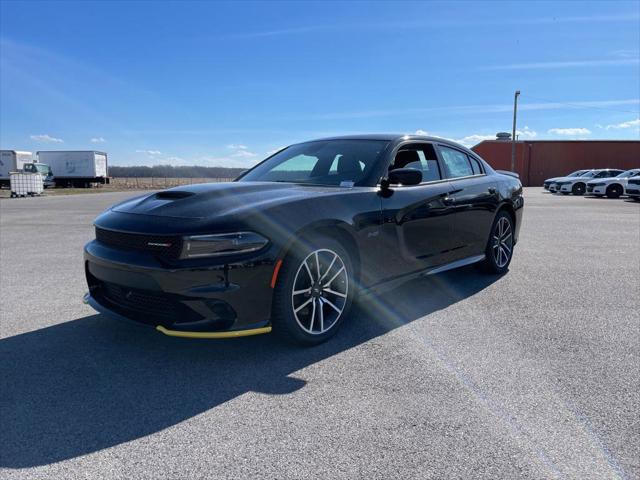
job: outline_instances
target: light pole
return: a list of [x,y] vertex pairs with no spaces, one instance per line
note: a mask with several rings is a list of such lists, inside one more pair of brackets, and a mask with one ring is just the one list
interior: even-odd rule
[[511,171],[515,172],[516,145],[516,126],[517,110],[517,106],[518,98],[520,94],[520,90],[516,90],[514,97],[513,123],[512,134],[512,141],[511,164]]

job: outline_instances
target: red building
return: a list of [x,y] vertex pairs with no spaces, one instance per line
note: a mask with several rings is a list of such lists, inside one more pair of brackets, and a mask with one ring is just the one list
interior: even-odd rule
[[[640,168],[640,141],[609,140],[531,140],[529,141],[516,141],[516,153],[515,170],[519,175],[524,186],[541,186],[544,180],[548,178],[562,176],[579,169],[606,168],[616,168],[623,169]],[[485,140],[472,148],[494,168],[504,170],[511,170],[511,160],[512,142],[508,140]]]

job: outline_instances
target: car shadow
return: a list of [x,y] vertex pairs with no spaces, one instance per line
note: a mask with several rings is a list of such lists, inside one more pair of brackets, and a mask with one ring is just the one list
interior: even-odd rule
[[2,421],[0,432],[0,467],[23,468],[44,465],[80,456],[149,435],[188,419],[249,391],[278,395],[288,394],[304,387],[306,383],[290,374],[451,305],[484,289],[500,277],[482,274],[472,267],[412,281],[378,296],[363,299],[336,336],[324,344],[309,348],[294,347],[282,342],[274,334],[230,340],[190,340],[166,337],[148,328],[112,320],[102,315],[93,315],[35,331],[0,340],[0,410]]

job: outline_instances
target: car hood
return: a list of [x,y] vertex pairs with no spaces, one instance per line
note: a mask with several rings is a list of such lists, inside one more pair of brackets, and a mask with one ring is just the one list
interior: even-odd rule
[[257,210],[285,202],[314,196],[314,197],[336,193],[337,188],[331,187],[305,186],[288,183],[258,182],[226,182],[222,183],[200,184],[174,188],[130,199],[111,207],[113,212],[161,217],[187,219],[202,219],[214,216],[221,217]]
[[572,181],[581,180],[588,181],[588,179],[587,178],[577,177],[559,177],[554,179],[554,182],[568,181]]

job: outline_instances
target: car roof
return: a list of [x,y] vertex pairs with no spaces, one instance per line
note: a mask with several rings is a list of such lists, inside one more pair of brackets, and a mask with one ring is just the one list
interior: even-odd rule
[[436,142],[450,145],[459,149],[462,149],[477,156],[477,153],[465,146],[451,140],[440,137],[414,134],[353,134],[349,135],[328,137],[305,141],[300,143],[307,143],[319,141],[346,140],[368,140],[387,141],[392,143],[395,145],[407,141],[413,141]]

